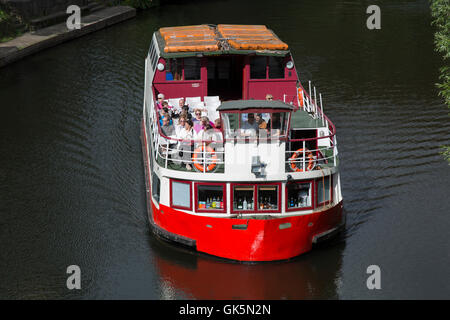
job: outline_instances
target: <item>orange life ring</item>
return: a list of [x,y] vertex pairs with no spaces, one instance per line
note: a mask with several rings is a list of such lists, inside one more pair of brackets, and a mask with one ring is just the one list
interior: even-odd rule
[[[290,158],[289,160],[291,160],[290,165],[291,170],[297,172],[303,172],[303,169],[298,168],[295,163],[291,161],[294,160],[301,154],[303,154],[303,148],[301,148],[294,152],[294,153]],[[312,152],[305,148],[305,154],[308,159],[308,162],[307,171],[311,171],[314,167],[314,158]]]
[[[198,171],[204,172],[204,166],[199,163],[201,162],[197,162],[198,155],[204,151],[204,147],[202,146],[196,149],[195,148],[192,158],[194,166]],[[206,152],[209,152],[213,161],[206,169],[205,171],[208,172],[212,170],[216,167],[218,159],[216,155],[215,150],[209,146],[206,147]]]
[[300,88],[299,87],[297,91],[298,95],[299,107],[303,107],[304,104],[303,99],[303,90]]

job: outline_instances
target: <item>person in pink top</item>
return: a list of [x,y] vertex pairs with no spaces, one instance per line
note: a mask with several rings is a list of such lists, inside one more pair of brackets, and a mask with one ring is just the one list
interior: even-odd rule
[[162,103],[163,103],[165,97],[164,94],[160,93],[159,95],[158,93],[157,99],[157,103],[156,103],[158,110],[161,110],[163,107]]

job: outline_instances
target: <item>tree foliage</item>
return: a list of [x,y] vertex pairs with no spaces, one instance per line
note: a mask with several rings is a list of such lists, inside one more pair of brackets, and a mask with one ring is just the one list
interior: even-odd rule
[[[450,58],[450,0],[431,0],[431,14],[433,19],[432,23],[436,28],[434,43],[435,43],[435,50],[440,53],[441,53],[444,61],[444,66],[440,70],[440,83],[436,84],[439,89],[439,95],[441,95],[450,109],[450,66],[449,62]],[[443,155],[450,164],[450,146],[442,146],[441,154]]]

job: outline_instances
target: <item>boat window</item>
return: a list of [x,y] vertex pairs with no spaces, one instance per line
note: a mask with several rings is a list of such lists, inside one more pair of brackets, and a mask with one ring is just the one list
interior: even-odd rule
[[270,117],[267,121],[266,130],[267,130],[267,134],[271,136],[272,137],[282,137],[286,136],[288,117],[288,113],[286,112],[272,112],[274,113],[270,113]]
[[235,137],[254,137],[258,136],[262,138],[270,137],[274,138],[285,137],[287,132],[288,120],[289,112],[255,113],[221,113],[226,138],[231,139]]
[[319,178],[316,185],[317,191],[317,204],[320,205],[325,204],[329,202],[331,197],[331,181],[330,176],[327,176],[323,178]]
[[150,60],[152,67],[153,70],[157,69],[156,68],[157,57],[155,45],[154,39],[152,39],[152,41],[150,45],[150,49],[149,54]]
[[279,187],[276,185],[262,185],[258,187],[257,191],[258,195],[258,201],[257,208],[262,211],[267,210],[278,210],[279,208],[279,201],[278,197],[279,193]]
[[233,211],[254,211],[254,202],[255,204],[254,197],[255,191],[253,185],[237,185],[233,187]]
[[286,185],[287,194],[286,198],[287,210],[294,210],[312,208],[312,182],[293,182]]
[[171,205],[174,207],[179,207],[185,209],[191,209],[191,182],[186,182],[171,180]]
[[183,80],[182,75],[182,60],[180,59],[168,59],[167,62],[166,76],[166,80],[173,80],[178,81]]
[[200,69],[201,71],[201,66],[200,59],[198,58],[185,58],[184,61],[184,74],[185,80],[200,80],[201,78],[201,74]]
[[225,185],[217,184],[196,184],[196,189],[197,193],[196,200],[197,198],[196,210],[199,211],[222,212],[226,212],[225,195]]
[[153,198],[159,203],[160,197],[160,180],[158,176],[153,172],[152,175],[152,184],[151,189]]
[[231,139],[235,137],[236,131],[239,127],[239,114],[237,113],[221,113],[222,119],[222,123],[225,134],[226,139]]
[[251,79],[266,79],[267,69],[267,57],[263,56],[257,56],[251,58],[250,67],[250,75]]
[[269,57],[269,79],[281,79],[285,77],[284,74],[284,69],[285,71],[284,64],[284,58],[282,57]]

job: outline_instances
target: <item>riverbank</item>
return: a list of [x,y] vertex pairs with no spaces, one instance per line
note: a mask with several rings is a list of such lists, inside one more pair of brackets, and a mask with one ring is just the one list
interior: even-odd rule
[[57,45],[66,41],[71,40],[120,22],[133,18],[136,14],[136,9],[128,6],[115,6],[105,8],[85,16],[81,15],[81,29],[75,30],[69,30],[64,22],[34,31],[28,32],[16,38],[6,42],[0,43],[0,67],[1,67],[43,50]]

